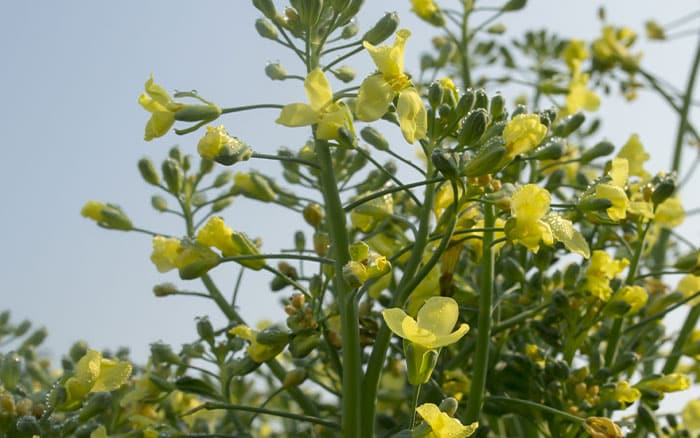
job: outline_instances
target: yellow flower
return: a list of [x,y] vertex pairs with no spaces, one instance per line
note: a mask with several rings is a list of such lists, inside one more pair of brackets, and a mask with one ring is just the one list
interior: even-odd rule
[[[255,255],[260,254],[259,248],[242,233],[234,231],[226,225],[221,217],[212,217],[208,221],[199,231],[197,235],[197,241],[203,245],[219,249],[225,257],[231,257],[243,255]],[[265,264],[265,259],[251,259],[238,262],[242,265],[257,270],[261,269]]]
[[637,388],[631,387],[627,381],[621,381],[616,384],[614,392],[613,398],[619,402],[625,404],[632,403],[641,398],[641,392]]
[[241,324],[229,330],[230,334],[234,335],[251,342],[246,351],[253,361],[260,363],[265,362],[277,356],[285,347],[287,343],[269,345],[263,344],[257,342],[257,332],[246,326]]
[[411,0],[412,6],[412,11],[415,12],[417,16],[427,22],[436,26],[441,26],[445,23],[444,16],[433,0]]
[[338,132],[339,128],[345,128],[354,133],[351,114],[343,103],[334,102],[333,94],[328,81],[322,69],[316,68],[307,75],[304,85],[309,104],[299,103],[288,104],[284,106],[276,122],[285,126],[293,127],[317,125],[317,138],[326,140],[338,139]]
[[534,114],[520,114],[510,120],[504,129],[502,135],[506,146],[507,152],[506,157],[511,158],[517,155],[525,153],[539,145],[544,138],[547,132],[547,127],[541,123],[538,115]]
[[100,352],[93,350],[88,350],[84,356],[80,359],[76,365],[74,375],[65,382],[66,400],[62,405],[67,409],[71,409],[79,405],[83,398],[92,392],[104,392],[116,390],[124,384],[128,379],[131,373],[132,367],[130,363],[126,361],[112,360],[103,358]]
[[540,241],[547,245],[552,245],[554,240],[550,226],[542,220],[549,209],[551,198],[548,191],[534,184],[527,184],[519,188],[511,197],[511,212],[514,222],[509,221],[512,225],[507,224],[506,229],[506,236],[515,244],[520,243],[529,249],[535,252],[539,251],[539,245]]
[[645,306],[648,300],[648,293],[643,287],[635,285],[630,287],[629,285],[621,288],[616,295],[616,301],[623,301],[630,305],[630,309],[628,310],[627,315],[630,315],[635,313]]
[[638,134],[632,134],[628,140],[616,156],[627,160],[629,165],[629,174],[633,176],[637,176],[645,180],[649,179],[650,175],[643,167],[645,162],[649,160],[650,156],[644,149],[644,147],[640,141]]
[[154,264],[159,272],[163,273],[175,269],[181,270],[181,275],[183,269],[187,268],[196,270],[192,275],[201,274],[219,263],[219,257],[207,247],[196,243],[184,243],[176,238],[168,238],[161,236],[155,236],[153,239],[153,250],[151,256],[151,260]]
[[647,37],[651,40],[665,40],[666,38],[665,31],[663,27],[654,20],[649,20],[645,22],[645,29]]
[[633,55],[628,50],[636,39],[636,33],[630,29],[625,27],[617,29],[609,25],[603,28],[601,37],[596,40],[592,43],[593,54],[604,67],[608,68],[613,67],[616,63],[620,63],[623,69],[632,70],[637,70],[641,57],[641,53]]
[[438,406],[432,403],[426,403],[417,407],[416,411],[431,428],[431,432],[426,436],[430,438],[463,438],[471,436],[475,432],[478,427],[478,423],[474,422],[468,426],[463,425],[458,419],[451,417],[447,413],[440,411]]
[[240,161],[248,160],[252,154],[252,150],[247,145],[236,138],[230,136],[223,125],[217,127],[207,126],[207,133],[202,137],[198,143],[197,150],[201,157],[210,160],[214,160],[225,165],[230,165]]
[[108,204],[106,205],[97,201],[87,201],[81,210],[81,215],[95,221],[101,226],[106,228],[127,231],[131,230],[133,226],[130,220],[122,210],[117,206]]
[[96,201],[88,201],[83,207],[80,214],[84,217],[87,217],[94,220],[94,221],[99,222],[103,221],[102,210],[106,207],[103,203]]
[[623,438],[624,435],[620,427],[611,420],[604,417],[588,417],[583,424],[584,430],[590,434],[594,438]]
[[685,213],[680,201],[677,197],[670,197],[657,206],[654,217],[655,223],[667,228],[672,228],[681,225],[684,221],[685,217]]
[[641,386],[665,393],[681,391],[688,389],[690,386],[690,378],[684,374],[676,373],[672,373],[654,379],[638,383],[637,386]]
[[379,72],[366,78],[360,86],[355,110],[358,119],[363,121],[370,122],[378,119],[386,113],[390,104],[398,93],[397,113],[402,133],[405,139],[411,144],[426,137],[427,129],[427,113],[421,97],[404,71],[404,55],[406,40],[412,34],[407,29],[397,31],[394,46],[384,46],[376,47],[367,42],[362,43],[370,54]]
[[622,188],[609,184],[602,183],[604,184],[598,184],[595,188],[595,197],[606,199],[612,202],[612,206],[606,209],[606,213],[611,220],[616,221],[624,220],[627,215],[627,211],[630,205],[629,200],[625,192]]
[[590,56],[589,52],[587,49],[583,40],[573,39],[569,41],[569,42],[562,52],[562,53],[567,65],[572,72],[580,69],[580,64]]
[[[393,198],[390,193],[373,199],[353,209],[350,216],[352,226],[364,232],[368,232],[372,230],[394,212]],[[361,196],[369,195],[371,193],[365,193]]]
[[398,336],[422,347],[428,349],[437,349],[455,343],[465,335],[469,329],[469,325],[462,323],[456,330],[452,332],[459,315],[459,309],[456,301],[449,297],[430,297],[418,311],[417,320],[410,317],[401,308],[392,308],[383,310],[382,315],[390,330]]
[[683,424],[691,433],[695,433],[700,431],[700,399],[692,400],[687,403],[682,412]]
[[147,123],[145,131],[145,140],[148,141],[166,134],[175,122],[175,113],[185,107],[183,103],[174,102],[165,89],[159,85],[154,83],[152,74],[149,79],[145,84],[145,93],[141,94],[138,101],[142,107],[152,114],[151,118]]
[[594,250],[590,262],[585,274],[586,279],[584,287],[590,293],[603,301],[607,301],[610,299],[612,292],[609,282],[629,265],[628,259],[615,260],[606,252],[602,250]]
[[566,103],[563,115],[573,114],[582,109],[589,111],[596,111],[599,107],[600,103],[600,99],[595,92],[587,88],[587,84],[589,79],[589,75],[580,73],[577,69],[575,69],[569,84],[569,91],[566,97]]
[[[677,291],[682,293],[685,298],[687,298],[695,294],[700,291],[700,276],[696,276],[692,274],[686,274],[678,283],[676,287]],[[688,302],[688,305],[693,306],[700,303],[700,297],[695,299]]]

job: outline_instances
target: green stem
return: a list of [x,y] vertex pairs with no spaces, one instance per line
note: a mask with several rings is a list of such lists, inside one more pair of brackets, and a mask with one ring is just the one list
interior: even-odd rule
[[462,15],[461,30],[461,40],[459,46],[460,59],[461,63],[460,63],[463,87],[465,91],[470,88],[472,83],[469,62],[469,52],[470,34],[468,28],[468,21],[471,10],[465,9]]
[[269,154],[253,153],[250,158],[264,159],[281,161],[288,162],[293,162],[301,164],[318,169],[320,167],[315,163],[308,160],[293,157],[289,157]]
[[185,412],[182,416],[187,416],[192,414],[201,410],[231,410],[248,412],[271,415],[286,418],[322,425],[334,429],[340,429],[340,426],[336,423],[313,416],[300,415],[284,411],[280,411],[262,408],[228,403],[207,402],[189,411]]
[[682,352],[691,334],[696,327],[699,319],[700,319],[700,304],[697,304],[691,308],[681,329],[677,337],[670,353],[662,370],[664,375],[665,374],[673,373],[682,355]]
[[276,104],[255,104],[251,105],[241,106],[236,107],[224,108],[221,111],[222,114],[232,113],[239,112],[256,109],[282,109],[284,105]]
[[[491,332],[491,318],[494,290],[494,254],[491,243],[494,239],[494,231],[485,231],[483,237],[483,250],[481,264],[481,290],[479,296],[479,306],[478,327],[473,376],[467,407],[466,418],[467,424],[478,421],[485,393],[486,379],[488,369],[489,347]],[[495,221],[494,206],[484,203],[484,228],[490,228],[494,226]]]
[[415,386],[411,405],[412,407],[411,420],[409,424],[409,429],[413,429],[415,425],[416,419],[416,411],[418,404],[419,398],[420,396],[421,384],[419,384]]
[[237,262],[247,260],[274,259],[291,259],[311,261],[317,262],[323,264],[327,264],[331,265],[334,264],[334,260],[322,257],[293,254],[281,253],[279,254],[254,254],[223,257],[221,260],[222,262],[235,261]]
[[583,423],[585,419],[563,411],[538,403],[527,400],[517,399],[500,396],[490,396],[486,398],[489,401],[493,401],[517,405],[525,406],[556,415],[577,423]]
[[350,211],[358,206],[370,201],[388,194],[410,189],[410,188],[427,185],[444,181],[445,177],[436,177],[422,181],[411,183],[396,187],[392,187],[382,190],[373,193],[350,203],[344,207],[344,211]]
[[342,267],[350,261],[348,237],[346,223],[346,215],[342,205],[335,177],[329,145],[325,141],[315,140],[315,148],[321,170],[320,177],[332,245],[332,251],[335,261],[334,287],[339,308],[341,324],[342,352],[343,367],[342,382],[343,389],[342,412],[343,437],[360,437],[360,425],[363,419],[361,415],[360,391],[361,379],[361,350],[359,338],[359,327],[358,310],[354,298],[354,293],[342,276]]

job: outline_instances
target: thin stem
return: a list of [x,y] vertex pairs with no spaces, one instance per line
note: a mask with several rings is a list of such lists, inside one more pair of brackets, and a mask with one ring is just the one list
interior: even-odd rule
[[411,419],[409,425],[409,429],[413,429],[415,425],[416,421],[416,410],[418,406],[419,397],[420,397],[421,384],[419,384],[414,387],[413,397],[411,405],[412,407]]
[[340,430],[340,426],[336,423],[313,416],[301,415],[288,412],[235,404],[214,402],[206,402],[182,414],[182,417],[190,415],[201,410],[231,410],[248,412],[252,412],[258,414],[263,414],[270,415],[322,425],[333,429]]
[[350,211],[358,206],[377,198],[381,197],[387,194],[409,189],[415,187],[422,186],[444,181],[445,177],[438,177],[434,178],[431,178],[424,181],[406,184],[398,187],[392,187],[375,192],[362,198],[356,200],[350,203],[343,208],[346,212]]
[[232,295],[231,303],[231,307],[235,308],[236,306],[237,299],[238,295],[242,282],[243,275],[245,271],[245,267],[241,266]]
[[700,10],[695,11],[679,18],[673,20],[663,25],[663,28],[667,30],[676,27],[694,19],[700,15]]
[[314,262],[331,265],[334,264],[334,260],[323,257],[303,255],[302,254],[281,253],[277,254],[254,254],[234,256],[220,258],[222,262],[226,262],[233,261],[238,262],[248,260],[273,259],[288,259],[312,261]]
[[663,310],[642,320],[635,324],[630,326],[625,329],[624,333],[626,333],[634,331],[638,328],[649,323],[662,318],[667,314],[697,297],[700,297],[700,291],[699,291],[670,306]]
[[[491,332],[491,318],[494,289],[494,253],[491,244],[494,239],[494,232],[489,230],[484,232],[483,238],[481,268],[481,290],[479,296],[479,308],[477,341],[473,367],[474,371],[466,414],[466,421],[470,423],[478,421],[485,393],[486,376],[488,369],[489,347]],[[485,204],[483,208],[484,212],[484,227],[489,228],[494,226],[495,221],[494,206]]]
[[585,422],[585,419],[563,411],[538,403],[532,401],[500,396],[490,396],[485,399],[491,401],[501,402],[529,407],[565,418],[578,424]]
[[250,158],[273,160],[288,162],[293,162],[303,164],[307,166],[312,167],[317,169],[320,167],[316,163],[306,160],[298,158],[267,154],[253,153]]
[[221,111],[222,114],[232,113],[239,112],[256,109],[262,109],[266,108],[275,109],[282,109],[284,105],[276,104],[255,104],[253,105],[240,106],[236,107],[224,108]]
[[663,374],[668,374],[674,372],[682,354],[683,349],[694,329],[695,329],[700,318],[700,304],[697,304],[691,308],[681,329],[675,341],[671,351],[662,370]]
[[363,47],[359,47],[339,57],[325,66],[323,69],[324,72],[329,70],[334,66],[343,61],[351,57],[360,52],[365,48]]
[[[396,184],[401,187],[405,187],[405,185],[394,175],[372,157],[371,155],[361,148],[355,148],[356,152],[360,153],[362,155],[376,167],[380,171],[384,173]],[[406,190],[407,193],[417,205],[420,205],[420,202],[414,194],[410,190]]]

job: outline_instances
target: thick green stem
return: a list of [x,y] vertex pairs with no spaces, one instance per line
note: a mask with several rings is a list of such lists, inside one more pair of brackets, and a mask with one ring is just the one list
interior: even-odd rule
[[316,140],[315,148],[321,170],[320,178],[323,194],[329,233],[331,237],[335,271],[333,282],[341,320],[342,356],[343,363],[342,384],[343,388],[342,413],[343,437],[360,437],[360,425],[362,421],[360,400],[361,380],[361,348],[359,340],[359,327],[358,310],[354,297],[354,292],[343,278],[342,273],[343,266],[350,261],[348,236],[346,226],[346,217],[339,194],[332,163],[329,146],[325,141]]
[[682,327],[671,351],[662,370],[664,374],[673,373],[682,355],[682,352],[691,334],[696,327],[699,319],[700,319],[700,304],[697,304],[691,308]]
[[[362,437],[374,437],[374,419],[376,411],[376,399],[379,380],[391,338],[391,333],[386,324],[382,324],[375,341],[364,378],[362,388],[362,415],[363,419],[362,430]],[[435,190],[429,183],[425,189],[424,200],[419,219],[419,228],[411,255],[404,268],[402,278],[396,289],[396,294],[392,305],[402,307],[410,291],[405,286],[417,271],[421,263],[425,247],[427,245],[430,231],[430,220]],[[428,181],[431,181],[435,174],[429,162]]]
[[[466,417],[467,424],[478,421],[484,398],[489,355],[489,346],[491,334],[491,318],[494,290],[494,253],[491,244],[494,239],[494,231],[485,231],[482,244],[483,250],[481,264],[481,288],[479,298],[479,308],[477,342],[473,370],[473,377],[467,406]],[[495,221],[494,206],[489,204],[484,204],[484,228],[488,229],[494,226]]]

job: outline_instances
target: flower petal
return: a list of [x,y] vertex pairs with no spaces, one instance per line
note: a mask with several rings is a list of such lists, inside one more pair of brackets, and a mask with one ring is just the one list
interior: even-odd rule
[[390,308],[382,311],[382,315],[387,325],[392,332],[398,336],[405,339],[406,335],[403,328],[403,323],[404,319],[408,318],[412,319],[400,308]]
[[442,336],[451,333],[459,316],[459,309],[456,301],[449,297],[440,297],[436,296],[428,299],[418,312],[417,317],[417,323],[419,328],[427,330],[433,333],[437,336]]
[[417,140],[426,138],[427,132],[427,113],[423,102],[415,88],[410,87],[401,91],[399,95],[397,107],[397,112],[402,133],[407,141],[412,144]]
[[389,106],[394,97],[395,93],[390,84],[380,75],[373,75],[366,78],[361,85],[358,94],[355,111],[357,118],[362,121],[369,122],[374,121],[380,118],[386,113]]
[[295,127],[312,125],[318,122],[319,118],[319,113],[310,106],[302,103],[292,103],[284,106],[276,122],[279,124],[290,127]]
[[127,361],[114,360],[106,359],[102,359],[100,363],[100,373],[98,378],[92,388],[91,392],[99,392],[112,391],[117,389],[121,386],[126,383],[131,374],[132,368],[131,364]]
[[332,92],[328,80],[323,72],[320,68],[316,68],[310,72],[304,82],[305,90],[311,107],[316,112],[320,111],[323,107],[331,102],[333,98]]

